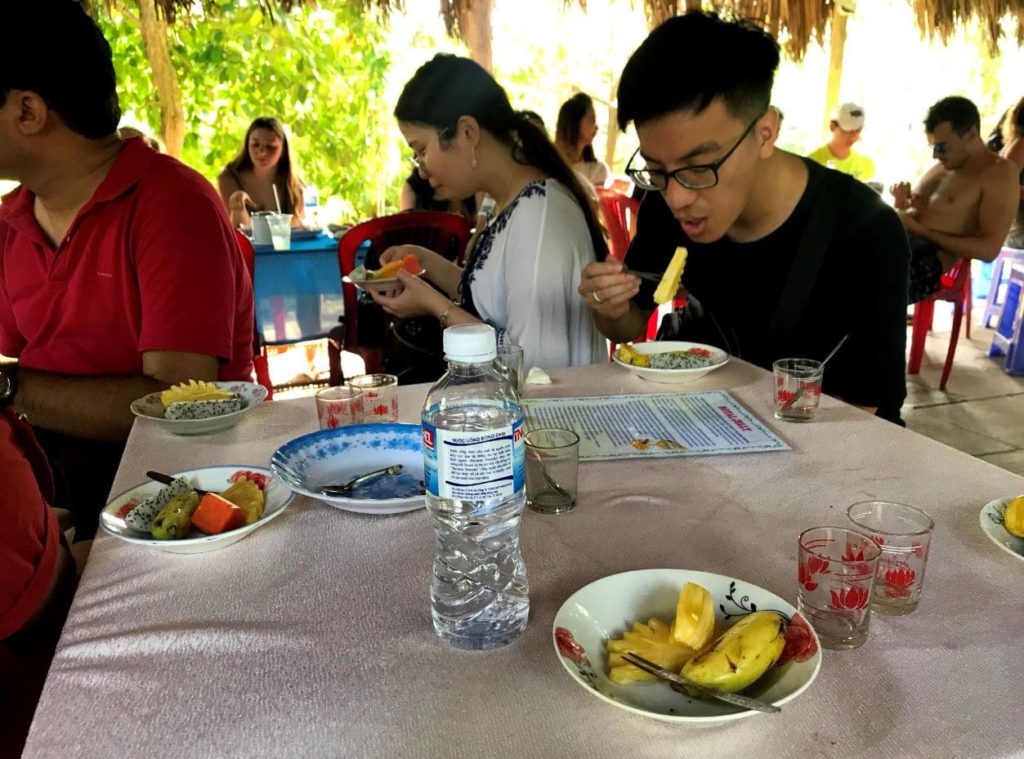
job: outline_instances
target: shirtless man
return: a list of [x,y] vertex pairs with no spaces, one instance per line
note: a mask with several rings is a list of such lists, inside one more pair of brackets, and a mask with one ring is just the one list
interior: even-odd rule
[[938,163],[926,172],[912,191],[909,182],[896,183],[890,190],[909,237],[912,251],[909,301],[914,303],[939,290],[941,275],[962,259],[995,260],[1013,220],[1019,194],[1015,166],[990,151],[980,137],[980,117],[976,106],[967,98],[952,96],[940,100],[930,108],[925,121],[927,138]]

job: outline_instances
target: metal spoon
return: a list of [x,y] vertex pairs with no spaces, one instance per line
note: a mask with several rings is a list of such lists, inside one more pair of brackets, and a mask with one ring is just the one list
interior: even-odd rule
[[[793,406],[804,394],[805,384],[801,382],[791,399],[784,403],[781,408],[784,410]],[[822,362],[820,368],[822,372],[827,363],[839,350],[850,336],[848,334],[843,336],[839,342],[825,358]]]
[[347,493],[357,486],[369,481],[384,476],[399,474],[403,469],[403,465],[393,465],[383,469],[364,474],[357,477],[342,485],[324,485],[319,487],[320,491],[327,495],[342,495]]

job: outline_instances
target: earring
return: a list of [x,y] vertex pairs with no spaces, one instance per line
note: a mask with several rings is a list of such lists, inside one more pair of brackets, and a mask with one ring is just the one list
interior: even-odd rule
[[478,163],[475,152],[475,146],[471,146],[471,160],[470,162],[471,168],[476,169],[478,165]]

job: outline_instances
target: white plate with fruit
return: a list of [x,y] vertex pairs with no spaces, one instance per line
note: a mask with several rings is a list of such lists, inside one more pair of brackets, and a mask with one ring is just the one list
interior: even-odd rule
[[[670,384],[682,384],[695,381],[708,373],[725,365],[730,358],[727,352],[714,346],[682,341],[652,341],[620,345],[613,355],[614,362],[626,368],[642,379],[655,383]],[[666,368],[661,367],[662,362]]]
[[[712,573],[674,569],[652,569],[620,573],[593,582],[574,593],[557,612],[553,626],[553,645],[565,670],[580,686],[605,702],[634,713],[664,721],[695,726],[709,726],[747,717],[759,712],[716,701],[698,699],[679,692],[622,661],[621,654],[628,650],[712,688],[740,693],[781,707],[799,696],[816,679],[822,659],[816,634],[789,603],[756,585]],[[736,666],[724,665],[727,652]],[[744,619],[746,623],[731,633],[732,628]]]
[[399,270],[404,270],[408,273],[417,276],[421,276],[426,273],[416,255],[408,254],[402,258],[388,263],[376,270],[368,270],[363,266],[356,267],[348,274],[342,277],[343,283],[353,285],[362,290],[368,291],[385,292],[404,288],[398,276]]
[[183,435],[198,435],[221,431],[237,424],[242,417],[266,399],[267,389],[257,383],[224,381],[208,382],[191,380],[163,391],[149,394],[132,402],[131,411],[138,417],[148,419],[174,434]]
[[[1021,560],[1024,560],[1024,496],[1019,496],[1015,498],[1006,498],[993,500],[985,505],[980,512],[980,526],[985,535],[1001,549]],[[1021,536],[1016,535],[1007,528],[1008,520],[1016,532],[1022,532]]]
[[[194,469],[172,474],[174,482],[168,486],[150,479],[112,498],[100,514],[100,524],[106,532],[121,540],[173,553],[188,554],[208,552],[233,544],[280,515],[295,496],[265,468],[235,465]],[[206,494],[197,493],[196,488],[221,497],[208,499]]]

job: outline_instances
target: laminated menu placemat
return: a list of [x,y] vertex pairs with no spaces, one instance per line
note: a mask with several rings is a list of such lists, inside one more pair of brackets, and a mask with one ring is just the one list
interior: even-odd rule
[[547,427],[570,429],[580,435],[580,460],[594,460],[649,456],[707,455],[789,450],[787,445],[725,390],[682,393],[590,396],[523,400],[527,431]]

